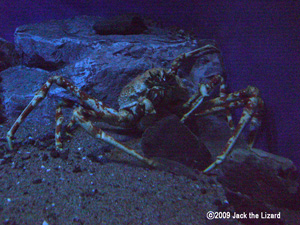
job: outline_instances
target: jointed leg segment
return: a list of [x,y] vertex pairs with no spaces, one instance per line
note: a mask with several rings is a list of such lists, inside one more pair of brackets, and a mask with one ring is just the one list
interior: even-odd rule
[[79,107],[74,110],[73,115],[74,120],[92,136],[100,141],[110,144],[121,150],[134,157],[142,161],[150,166],[155,166],[158,164],[153,160],[149,159],[139,154],[134,150],[124,145],[109,135],[104,132],[99,128],[93,125],[92,122],[86,119],[83,114],[87,114],[86,110],[81,107]]
[[234,130],[233,134],[225,146],[221,155],[219,155],[214,163],[204,170],[204,173],[206,173],[213,169],[218,165],[221,164],[232,151],[233,146],[240,135],[242,131],[250,120],[250,132],[248,142],[248,148],[252,148],[257,131],[260,125],[260,118],[264,104],[262,99],[258,96],[259,94],[258,89],[250,86],[243,90],[221,97],[213,99],[207,102],[203,105],[205,109],[196,114],[201,116],[213,113],[219,111],[223,110],[227,111],[231,108],[244,107],[241,118]]
[[56,150],[61,151],[62,151],[62,146],[63,148],[61,134],[62,127],[62,123],[64,119],[62,112],[61,105],[59,105],[56,110],[55,120],[56,122],[55,136],[55,140]]
[[[74,95],[78,97],[83,104],[87,105],[90,109],[85,109],[81,107],[77,107],[73,112],[73,115],[71,120],[67,127],[67,131],[70,131],[74,123],[77,123],[81,126],[94,137],[100,140],[110,144],[142,161],[151,166],[155,166],[157,165],[155,161],[146,158],[137,153],[132,149],[115,140],[115,139],[108,135],[99,128],[95,127],[91,122],[84,117],[83,113],[99,118],[108,123],[117,125],[122,124],[130,124],[135,118],[131,113],[125,110],[116,111],[116,110],[107,106],[103,103],[81,91],[66,79],[60,76],[52,76],[48,80],[36,94],[21,114],[8,132],[7,137],[8,144],[10,149],[13,150],[12,141],[13,137],[19,127],[29,114],[46,96],[52,84],[54,83],[70,91]],[[61,132],[63,119],[62,109],[63,103],[58,105],[55,116],[56,124],[55,136],[56,148],[59,152],[62,150]]]
[[185,113],[181,119],[181,122],[184,122],[188,117],[190,115],[198,108],[203,101],[205,97],[209,96],[209,94],[215,87],[219,85],[220,97],[224,98],[225,94],[225,85],[224,78],[220,75],[215,75],[210,81],[209,83],[205,84],[201,84],[199,85],[199,89],[182,107],[189,108],[191,109],[186,113]]
[[[257,131],[260,125],[261,115],[263,107],[263,100],[259,96],[259,91],[256,87],[249,86],[245,89],[232,93],[226,95],[225,84],[224,80],[221,75],[216,75],[211,79],[209,83],[205,84],[200,84],[199,91],[194,94],[183,106],[190,109],[181,119],[181,123],[182,122],[187,119],[190,114],[200,107],[203,109],[195,115],[201,116],[214,113],[220,111],[225,111],[227,119],[228,124],[231,130],[233,130],[233,134],[227,143],[221,155],[218,156],[215,162],[211,164],[208,168],[204,170],[205,173],[208,172],[217,166],[217,165],[222,163],[231,152],[234,145],[239,136],[246,125],[250,120],[250,130],[248,142],[248,148],[251,149],[253,145]],[[236,128],[233,121],[230,111],[231,108],[237,108],[240,107],[244,107],[241,118]],[[201,105],[204,99],[219,84],[220,90],[220,97],[215,98],[205,102]]]
[[178,74],[178,70],[185,61],[190,58],[202,56],[200,55],[206,55],[206,54],[215,52],[220,53],[220,51],[218,48],[211,44],[208,44],[204,46],[194,50],[187,53],[184,53],[178,56],[173,62],[171,68],[171,73],[174,73],[172,74],[176,75]]

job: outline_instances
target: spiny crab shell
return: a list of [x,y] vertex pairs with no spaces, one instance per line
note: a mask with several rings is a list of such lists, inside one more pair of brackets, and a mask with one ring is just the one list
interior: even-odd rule
[[119,96],[118,101],[120,109],[129,108],[137,104],[140,100],[140,98],[145,97],[150,100],[153,104],[155,106],[162,103],[168,103],[173,102],[177,100],[184,99],[188,99],[187,92],[186,88],[183,85],[179,77],[170,74],[170,70],[162,68],[155,68],[148,70],[134,79],[123,88]]

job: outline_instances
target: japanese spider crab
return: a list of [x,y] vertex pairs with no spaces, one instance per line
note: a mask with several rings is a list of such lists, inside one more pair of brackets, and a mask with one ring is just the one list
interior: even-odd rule
[[[131,127],[135,125],[145,116],[156,114],[159,107],[167,106],[175,102],[179,102],[185,97],[181,108],[185,111],[182,115],[181,122],[183,122],[198,108],[197,116],[205,115],[217,112],[223,110],[227,113],[228,122],[233,131],[232,135],[225,146],[223,151],[212,164],[203,171],[205,174],[224,161],[231,152],[232,148],[244,127],[250,120],[249,149],[253,146],[254,139],[257,129],[260,124],[260,113],[263,107],[263,101],[259,96],[259,91],[256,87],[249,86],[245,89],[228,94],[225,93],[225,85],[224,80],[221,75],[214,75],[207,84],[199,84],[198,90],[189,98],[187,94],[187,90],[182,81],[177,74],[178,70],[185,60],[204,55],[210,52],[220,52],[215,46],[209,44],[195,50],[180,55],[172,62],[171,69],[157,68],[153,68],[138,76],[125,86],[121,92],[118,100],[120,107],[118,111],[106,105],[100,101],[82,91],[62,76],[52,76],[47,81],[35,95],[31,101],[17,119],[7,134],[7,138],[9,149],[13,150],[12,140],[18,128],[32,110],[44,99],[53,83],[64,88],[80,99],[81,104],[74,109],[70,123],[66,126],[66,131],[70,132],[73,125],[77,123],[95,138],[110,144],[149,165],[155,167],[161,164],[152,159],[147,158],[139,154],[134,150],[121,143],[110,136],[94,125],[86,116],[91,116],[110,124],[125,127]],[[56,119],[55,142],[57,151],[62,151],[62,146],[61,131],[63,118],[62,111],[63,104],[58,104],[55,119]],[[229,112],[229,109],[244,106],[241,118],[235,128]],[[219,86],[220,92],[219,97],[202,102],[211,92],[217,86]]]

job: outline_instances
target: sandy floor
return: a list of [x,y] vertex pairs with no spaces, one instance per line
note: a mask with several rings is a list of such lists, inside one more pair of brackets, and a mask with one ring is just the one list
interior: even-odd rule
[[[38,110],[35,110],[20,128],[16,134],[15,151],[8,151],[5,135],[13,121],[8,121],[0,130],[0,224],[13,225],[28,224],[32,225],[89,224],[200,224],[250,224],[246,221],[233,219],[217,220],[209,220],[205,217],[208,211],[221,212],[230,212],[232,216],[236,210],[226,198],[224,189],[214,176],[207,176],[175,162],[165,161],[167,167],[160,169],[151,169],[124,153],[118,151],[109,145],[99,143],[80,128],[74,132],[74,138],[64,141],[64,150],[69,153],[58,157],[54,150],[54,125],[51,120],[39,121],[40,125],[36,124],[35,118],[42,118]],[[267,224],[298,224],[300,217],[300,212],[284,209],[277,209],[282,213],[283,221],[263,221]],[[132,147],[142,154],[138,135],[131,137],[106,130],[117,139]]]
[[[215,177],[208,177],[199,173],[196,180],[177,174],[162,170],[149,169],[136,160],[122,153],[117,153],[109,146],[100,144],[80,129],[75,131],[75,138],[64,144],[64,149],[69,150],[68,158],[63,159],[53,154],[54,144],[54,125],[50,124],[36,128],[30,122],[25,124],[17,131],[15,145],[18,151],[8,152],[4,138],[8,128],[8,124],[1,128],[0,156],[0,224],[7,224],[119,224],[240,224],[235,220],[210,221],[205,218],[208,211],[231,211],[235,210],[227,203],[222,186],[217,182]],[[137,139],[129,141],[133,147],[138,148]],[[119,135],[119,139],[127,139]],[[30,133],[33,139],[28,137]],[[181,167],[176,171],[182,171]]]

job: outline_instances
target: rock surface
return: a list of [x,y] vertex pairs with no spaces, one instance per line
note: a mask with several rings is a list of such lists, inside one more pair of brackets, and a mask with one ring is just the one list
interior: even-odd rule
[[[23,57],[23,61],[27,67],[33,67],[51,71],[48,76],[56,75],[60,75],[69,79],[78,87],[112,107],[118,109],[117,98],[122,88],[134,78],[148,69],[155,67],[164,67],[169,68],[172,61],[179,55],[196,48],[198,44],[196,40],[179,34],[175,34],[165,29],[148,27],[150,31],[146,34],[138,35],[108,35],[104,36],[96,34],[92,27],[95,22],[102,19],[94,17],[76,17],[72,19],[60,21],[51,21],[39,24],[35,24],[25,25],[17,28],[15,35],[16,48]],[[198,61],[206,62],[198,66],[204,74],[199,74],[193,73],[192,77],[187,76],[190,70],[195,71],[195,66],[187,64],[187,70],[181,70],[184,81],[190,89],[192,94],[195,89],[201,77],[209,76],[209,72],[221,72],[221,63],[220,54],[213,54],[210,56],[205,56]],[[25,66],[14,71],[18,74],[26,74],[27,80],[23,80],[26,84],[27,88],[36,91],[36,87],[30,84],[38,82],[37,78],[40,72],[31,69],[31,74]],[[48,99],[59,101],[62,97],[69,98],[73,98],[67,91],[55,86],[51,88]],[[8,102],[10,96],[16,96],[13,89],[5,88],[7,89],[4,95],[4,102]],[[13,102],[23,102],[14,108],[20,108],[24,107],[22,95],[27,97],[29,93],[25,92],[18,95],[20,99]],[[45,117],[50,117],[54,114],[50,111],[44,111]],[[7,73],[1,75],[7,80],[13,82],[11,86],[18,87],[17,83],[4,77]],[[6,111],[8,118],[14,113],[10,109]],[[211,41],[201,42],[202,46]],[[40,79],[45,83],[46,79]],[[48,105],[54,103],[50,101]]]
[[[1,73],[3,80],[2,79],[3,93],[4,101],[3,102],[5,109],[7,117],[16,119],[21,112],[22,112],[33,97],[36,91],[38,91],[41,87],[47,80],[50,75],[48,71],[36,68],[30,68],[23,66],[18,66],[9,68]],[[47,99],[47,103],[46,101],[40,103],[38,110],[34,111],[34,115],[29,115],[29,120],[33,119],[40,120],[44,123],[43,118],[45,118],[49,115],[54,116],[50,119],[54,119],[55,107],[52,101]]]
[[20,57],[16,50],[15,51],[15,46],[11,43],[1,38],[0,39],[0,72],[12,66],[15,66],[19,64],[20,62]]
[[[234,207],[237,213],[247,213],[248,216],[250,212],[259,214],[261,219],[261,212],[266,212],[275,214],[287,212],[291,215],[299,214],[300,208],[300,187],[299,189],[300,179],[299,172],[292,161],[286,158],[279,156],[257,149],[248,150],[245,140],[241,137],[234,146],[232,152],[223,163],[211,173],[216,175],[226,191],[226,195],[229,201]],[[218,115],[213,115],[197,119],[198,126],[195,130],[199,132],[199,138],[211,153],[213,160],[221,153],[232,132],[223,118]],[[248,218],[247,220],[240,220],[246,224],[270,224],[264,219],[253,220]],[[290,220],[281,218],[280,220],[272,221],[272,224],[296,224],[292,216]]]
[[147,129],[143,134],[141,141],[142,148],[145,155],[151,158],[156,157],[160,157],[165,158],[179,162],[184,164],[187,166],[201,170],[205,169],[212,162],[210,153],[207,149],[199,140],[196,135],[191,132],[188,127],[181,123],[179,118],[174,115],[170,115],[158,121],[152,126]]
[[[15,49],[15,46],[11,43],[0,37],[0,72],[12,66],[15,66],[21,63],[20,60],[20,56]],[[4,98],[2,94],[3,90],[3,89],[1,85],[2,79],[1,74],[0,76],[0,124],[2,124],[4,123],[6,119],[4,103],[3,104]]]
[[292,161],[286,158],[271,154],[258,149],[247,150],[245,149],[236,149],[230,156],[226,163],[222,166],[223,175],[219,177],[220,182],[229,189],[236,192],[240,192],[249,196],[255,200],[258,200],[264,202],[280,207],[284,207],[296,210],[300,210],[300,200],[299,173]]

